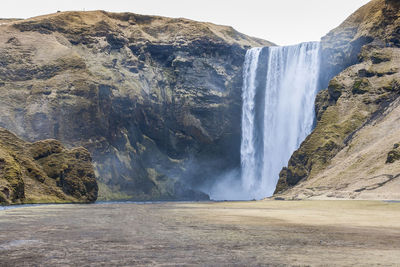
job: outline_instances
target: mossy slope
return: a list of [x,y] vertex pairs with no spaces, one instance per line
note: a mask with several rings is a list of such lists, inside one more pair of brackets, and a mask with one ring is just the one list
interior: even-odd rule
[[[327,77],[335,71],[347,67],[330,81],[327,89],[320,91],[316,100],[316,112],[317,122],[316,127],[292,156],[287,167],[282,170],[275,193],[291,198],[317,197],[321,196],[361,198],[365,197],[376,198],[400,198],[400,193],[396,194],[386,187],[388,195],[383,194],[382,186],[387,186],[389,182],[396,188],[399,180],[400,167],[394,165],[388,166],[386,159],[389,151],[398,140],[391,138],[398,130],[396,125],[390,125],[389,121],[398,116],[396,106],[400,91],[400,51],[399,38],[400,18],[399,3],[395,1],[374,0],[355,13],[340,26],[322,39],[323,57],[322,72],[328,72]],[[379,191],[381,195],[374,193]]]
[[76,202],[94,202],[97,198],[97,193],[98,189],[89,151],[81,147],[68,150],[59,142],[55,140],[47,140],[30,143],[23,141],[7,130],[0,128],[0,204],[43,203]]

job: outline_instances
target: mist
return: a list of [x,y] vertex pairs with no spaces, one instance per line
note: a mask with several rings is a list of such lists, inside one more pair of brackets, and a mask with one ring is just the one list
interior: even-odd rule
[[198,189],[209,195],[211,200],[219,201],[228,200],[250,200],[248,196],[243,189],[241,178],[241,172],[239,168],[237,168],[226,172],[216,177],[214,177],[214,181],[202,186]]

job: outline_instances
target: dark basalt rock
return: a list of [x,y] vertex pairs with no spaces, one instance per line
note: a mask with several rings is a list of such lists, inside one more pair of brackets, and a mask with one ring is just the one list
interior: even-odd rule
[[[254,46],[266,46],[272,43],[243,35],[228,27],[182,19],[173,19],[125,13],[117,14],[100,11],[87,12],[64,12],[16,22],[7,27],[6,41],[15,36],[21,43],[21,47],[0,42],[0,79],[4,84],[0,89],[2,96],[0,104],[4,111],[0,117],[0,124],[12,130],[27,140],[34,141],[49,138],[57,139],[70,146],[83,146],[91,152],[100,186],[100,198],[105,199],[209,199],[206,195],[196,190],[200,185],[214,179],[225,171],[240,166],[240,135],[242,66],[247,48]],[[57,167],[58,172],[53,174],[61,187],[69,186],[79,193],[83,187],[69,183],[67,178],[68,168]]]
[[400,146],[397,142],[395,145],[394,143],[393,149],[390,151],[389,151],[387,156],[386,163],[393,163],[398,160],[400,159],[400,150],[399,148]]

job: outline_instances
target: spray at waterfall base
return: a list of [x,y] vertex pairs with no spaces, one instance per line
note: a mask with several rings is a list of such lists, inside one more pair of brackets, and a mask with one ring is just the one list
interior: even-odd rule
[[320,61],[320,42],[308,42],[291,46],[254,48],[247,51],[244,63],[242,97],[243,104],[242,109],[241,169],[233,171],[220,178],[210,191],[211,198],[217,200],[243,200],[260,199],[271,196],[275,190],[281,169],[286,166],[292,154],[312,130],[315,118],[314,103],[318,88]]

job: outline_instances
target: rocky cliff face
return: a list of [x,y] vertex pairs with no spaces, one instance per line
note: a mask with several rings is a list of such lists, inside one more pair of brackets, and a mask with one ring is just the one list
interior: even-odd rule
[[69,146],[84,146],[92,153],[102,199],[132,198],[137,199],[206,199],[206,195],[191,189],[224,171],[239,166],[239,161],[242,66],[246,49],[253,46],[266,46],[272,43],[242,35],[229,27],[197,22],[184,19],[173,19],[124,13],[119,14],[96,11],[92,12],[63,12],[31,19],[5,22],[0,27],[0,125],[31,141],[47,138],[54,138]]
[[30,143],[23,141],[7,130],[0,128],[0,204],[42,203],[81,202],[94,202],[97,198],[98,188],[89,152],[85,149],[80,147],[68,150],[58,141],[54,140],[47,140]]
[[400,199],[400,165],[398,161],[398,145],[400,133],[400,108],[399,104],[400,88],[400,2],[394,1],[374,0],[354,13],[345,22],[322,39],[322,72],[322,85],[330,78],[329,87],[318,94],[316,102],[317,123],[315,129],[290,159],[288,167],[281,171],[276,193],[288,198],[318,198],[322,197]]

